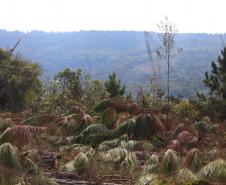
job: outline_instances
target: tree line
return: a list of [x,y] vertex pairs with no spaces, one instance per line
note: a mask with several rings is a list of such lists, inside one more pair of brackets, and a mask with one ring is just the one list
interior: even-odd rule
[[[29,61],[20,56],[14,55],[4,49],[0,49],[0,107],[1,111],[21,112],[22,111],[27,110],[43,112],[65,112],[69,111],[72,106],[76,105],[80,105],[88,109],[92,109],[95,104],[106,98],[117,98],[135,102],[141,106],[159,106],[163,109],[166,105],[167,100],[169,99],[168,109],[173,102],[178,102],[183,101],[178,98],[166,96],[162,94],[156,95],[153,90],[154,84],[151,84],[147,91],[139,90],[136,95],[126,92],[125,87],[117,77],[115,73],[110,74],[108,79],[104,81],[96,80],[92,79],[90,75],[80,69],[74,70],[67,68],[57,74],[50,80],[45,82],[41,80],[42,70],[40,66]],[[198,109],[201,114],[216,117],[219,119],[225,119],[226,101],[226,48],[224,48],[218,58],[217,62],[212,62],[212,71],[205,73],[203,83],[209,89],[209,93],[205,94],[197,93],[197,98],[188,102]]]

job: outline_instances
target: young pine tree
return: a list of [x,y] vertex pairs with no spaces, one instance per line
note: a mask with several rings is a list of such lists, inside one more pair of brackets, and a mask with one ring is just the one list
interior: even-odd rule
[[[212,69],[211,73],[206,72],[204,81],[205,86],[209,88],[209,95],[210,95],[208,99],[208,109],[210,109],[209,113],[214,114],[221,119],[226,119],[226,113],[225,115],[226,105],[226,48],[224,48],[221,52],[222,56],[219,56],[218,59],[217,63],[212,62],[211,67],[212,65]],[[204,97],[203,95],[201,96],[199,94],[199,97]],[[207,98],[203,98],[201,99],[205,99]]]
[[121,85],[121,84],[120,80],[117,80],[116,78],[116,74],[113,72],[110,76],[109,74],[109,78],[106,82],[105,80],[105,84],[104,84],[107,91],[109,92],[111,98],[112,97],[120,96],[124,95],[125,91],[125,89],[126,87]]

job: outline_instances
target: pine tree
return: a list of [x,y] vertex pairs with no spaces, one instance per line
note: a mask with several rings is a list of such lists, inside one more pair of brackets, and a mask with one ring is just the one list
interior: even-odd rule
[[199,100],[203,101],[208,103],[204,106],[204,112],[206,112],[209,116],[214,115],[212,116],[217,117],[220,119],[225,120],[226,118],[225,109],[226,111],[226,48],[224,48],[221,52],[222,56],[219,56],[218,59],[217,63],[212,62],[211,66],[212,68],[211,73],[206,72],[204,82],[205,86],[209,88],[209,97],[206,98],[203,94],[198,94]]
[[105,81],[105,86],[106,90],[110,93],[110,97],[122,96],[125,92],[125,86],[121,86],[121,81],[116,79],[116,75],[113,71],[112,75],[109,75],[109,80]]
[[212,62],[212,65],[211,63],[212,69],[211,74],[210,74],[207,72],[206,71],[204,82],[205,86],[209,88],[209,94],[219,100],[226,100],[226,48],[224,48],[221,52],[222,56],[219,56],[218,59],[217,63]]

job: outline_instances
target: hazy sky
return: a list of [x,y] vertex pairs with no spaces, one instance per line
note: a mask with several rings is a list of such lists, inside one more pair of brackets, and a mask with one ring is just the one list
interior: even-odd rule
[[29,31],[32,30],[59,31],[97,30],[141,30],[156,31],[157,29],[156,23],[157,23],[167,15],[170,20],[177,25],[179,32],[208,32],[212,33],[217,32],[226,32],[226,0],[1,0],[0,21],[0,29]]

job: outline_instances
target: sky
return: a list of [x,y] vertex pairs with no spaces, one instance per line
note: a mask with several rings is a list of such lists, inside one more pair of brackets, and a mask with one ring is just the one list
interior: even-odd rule
[[35,30],[52,31],[68,31],[91,30],[124,30],[147,31],[158,31],[157,24],[167,16],[171,22],[175,24],[179,32],[186,33],[190,32],[195,33],[199,32],[216,33],[222,33],[226,32],[226,13],[225,9],[226,5],[226,0],[0,0],[1,4],[0,17],[0,29],[27,31]]

